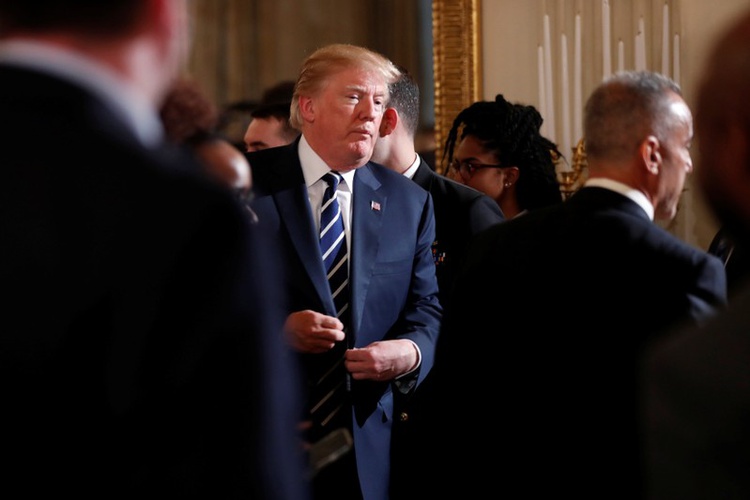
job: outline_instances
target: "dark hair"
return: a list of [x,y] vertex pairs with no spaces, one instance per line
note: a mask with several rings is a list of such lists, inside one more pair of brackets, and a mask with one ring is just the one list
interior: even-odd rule
[[419,122],[420,100],[420,91],[418,85],[414,79],[405,68],[398,66],[398,68],[401,72],[401,76],[394,82],[390,84],[390,97],[388,105],[398,111],[399,116],[403,122],[406,129],[411,136],[415,137]]
[[590,157],[605,158],[615,160],[628,157],[649,134],[655,134],[659,140],[664,140],[672,128],[677,125],[670,117],[669,108],[673,101],[672,94],[682,95],[680,87],[668,77],[654,72],[641,71],[637,72],[620,72],[610,77],[594,90],[586,103],[584,113],[584,130],[586,154]]
[[175,82],[165,98],[159,111],[166,137],[170,141],[176,144],[197,144],[215,134],[218,121],[218,109],[194,80],[181,79]]
[[291,108],[291,102],[294,94],[295,82],[290,80],[284,80],[269,88],[264,92],[260,101],[251,113],[251,118],[258,118],[263,119],[274,118],[282,123],[283,127],[281,132],[288,142],[294,141],[299,134],[299,130],[293,127],[290,122]]
[[253,118],[266,118],[273,117],[282,120],[288,121],[290,114],[290,108],[294,90],[295,82],[290,80],[286,80],[280,82],[273,86],[268,88],[263,94],[261,99],[250,113]]
[[142,0],[0,0],[0,34],[17,30],[40,32],[56,29],[74,30],[97,35],[117,35],[125,32],[131,28],[146,3]]
[[533,106],[507,102],[502,94],[498,94],[494,101],[478,101],[461,111],[454,121],[446,142],[443,158],[453,159],[453,152],[457,142],[459,130],[462,126],[461,139],[470,135],[476,138],[489,150],[493,151],[502,165],[515,166],[520,170],[516,188],[519,206],[523,209],[533,209],[562,202],[562,196],[555,169],[555,157],[562,156],[555,144],[540,134],[540,130],[543,120],[539,112]]

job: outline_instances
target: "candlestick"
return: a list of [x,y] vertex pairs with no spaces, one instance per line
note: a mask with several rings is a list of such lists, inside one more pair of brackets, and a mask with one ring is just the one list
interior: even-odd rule
[[[570,115],[569,86],[568,64],[567,51],[567,37],[563,32],[561,35],[561,53],[562,75],[562,114],[563,136],[562,146],[561,150],[564,151],[571,146]],[[569,168],[569,165],[565,161],[564,165]]]
[[549,122],[548,134],[547,138],[556,143],[555,134],[555,120],[552,77],[552,61],[551,48],[550,25],[549,16],[545,13],[544,20],[544,37],[545,69],[544,73],[545,77],[545,86],[546,114],[545,119]]
[[663,9],[662,49],[662,74],[669,77],[669,7],[667,3],[665,3]]
[[624,71],[624,42],[620,39],[618,42],[618,71],[620,72]]
[[581,48],[581,19],[580,14],[576,14],[575,19],[575,36],[574,75],[574,105],[573,109],[574,135],[574,140],[578,140],[583,137],[582,126],[582,71]]

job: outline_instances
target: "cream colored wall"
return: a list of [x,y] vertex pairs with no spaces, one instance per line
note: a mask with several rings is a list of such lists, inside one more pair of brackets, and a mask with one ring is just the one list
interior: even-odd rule
[[[550,16],[552,33],[566,32],[569,54],[573,54],[575,12],[582,13],[582,100],[584,104],[588,94],[601,80],[602,71],[601,14],[601,0],[481,0],[482,84],[484,99],[491,100],[500,92],[509,100],[531,104],[539,107],[537,47],[543,44],[543,17],[546,12]],[[706,51],[714,39],[738,13],[750,8],[748,0],[725,0],[709,2],[705,0],[668,0],[672,22],[670,32],[680,34],[680,81],[688,104],[692,104]],[[646,26],[647,39],[655,41],[647,49],[648,69],[661,70],[661,10],[664,4],[659,0],[609,0],[612,13],[612,70],[616,70],[617,39],[624,38],[626,69],[632,69],[633,51],[632,33],[637,31],[637,20],[643,13],[653,21]],[[716,229],[716,222],[704,204],[699,191],[689,180],[677,218],[667,227],[683,240],[701,248],[707,247]],[[559,61],[559,38],[552,37],[552,60]],[[555,122],[559,123],[561,116],[560,99],[556,99]],[[568,55],[571,87],[572,85],[573,56]],[[559,124],[555,129],[555,139],[559,144],[562,134]],[[560,74],[558,66],[552,73]]]

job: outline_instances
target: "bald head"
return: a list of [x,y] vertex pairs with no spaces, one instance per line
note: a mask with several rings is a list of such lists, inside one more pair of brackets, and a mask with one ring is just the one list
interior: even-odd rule
[[212,137],[194,146],[194,151],[202,162],[208,174],[220,183],[237,193],[246,194],[251,190],[251,168],[244,154],[228,141],[218,137]]

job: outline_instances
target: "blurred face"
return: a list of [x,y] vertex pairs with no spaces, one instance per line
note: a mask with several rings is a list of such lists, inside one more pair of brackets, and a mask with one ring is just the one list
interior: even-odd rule
[[690,151],[693,135],[693,124],[692,115],[684,100],[676,96],[670,108],[671,119],[677,124],[669,133],[665,140],[660,143],[661,162],[658,179],[657,193],[654,198],[655,218],[670,220],[675,217],[679,200],[683,191],[686,175],[693,171],[693,166]]
[[331,168],[342,171],[350,170],[364,165],[370,158],[378,136],[387,94],[386,82],[377,74],[359,69],[344,69],[330,76],[328,82],[318,94],[313,96],[300,96],[300,109],[304,120],[302,132],[313,149]]
[[247,152],[250,152],[285,145],[289,143],[284,136],[283,131],[284,124],[278,119],[274,117],[266,118],[253,118],[247,129],[243,139]]

